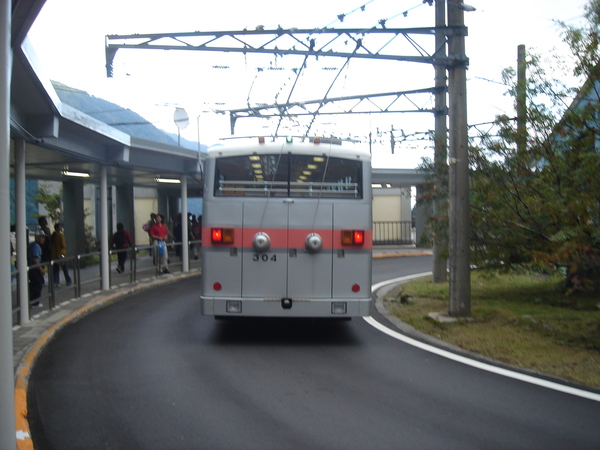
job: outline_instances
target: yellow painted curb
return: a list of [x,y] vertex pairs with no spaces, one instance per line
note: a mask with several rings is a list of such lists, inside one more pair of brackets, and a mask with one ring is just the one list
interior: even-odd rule
[[43,333],[29,350],[19,365],[15,378],[15,409],[17,450],[33,450],[34,448],[30,433],[28,418],[27,395],[29,377],[34,364],[37,358],[52,339],[58,331],[97,310],[129,295],[162,284],[166,284],[190,277],[200,275],[200,271],[196,273],[187,274],[167,279],[159,280],[147,284],[131,287],[96,300],[80,308],[54,324]]

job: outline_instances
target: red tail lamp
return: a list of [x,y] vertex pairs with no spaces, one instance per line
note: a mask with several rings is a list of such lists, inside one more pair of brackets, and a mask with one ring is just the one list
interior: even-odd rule
[[211,239],[212,243],[219,244],[229,244],[233,243],[234,239],[233,240],[234,234],[234,230],[230,228],[211,228]]
[[365,234],[364,230],[342,230],[342,245],[352,245],[361,246],[364,244]]

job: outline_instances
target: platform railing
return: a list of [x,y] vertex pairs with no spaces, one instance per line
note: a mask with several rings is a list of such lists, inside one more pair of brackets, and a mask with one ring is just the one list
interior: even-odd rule
[[413,229],[413,225],[411,221],[373,221],[373,245],[405,245],[414,244]]
[[[30,317],[41,311],[55,309],[60,303],[102,292],[103,281],[100,260],[101,253],[97,251],[71,256],[34,265],[28,266],[27,270],[36,270],[43,266],[45,271],[44,282],[41,297],[29,301]],[[135,285],[151,281],[164,275],[158,270],[155,259],[156,251],[153,245],[146,245],[123,249],[111,249],[109,261],[109,284],[110,290],[129,285]],[[29,285],[21,286],[18,270],[14,269],[11,273],[12,287],[12,321],[14,326],[20,323],[20,292],[24,287],[29,293]],[[183,262],[181,256],[182,243],[167,243],[169,263],[169,271],[176,274],[183,272]],[[199,271],[201,264],[200,252],[201,240],[190,241],[190,249],[188,253],[188,267],[190,271]],[[117,253],[126,252],[125,271],[117,272]],[[66,265],[71,277],[71,283],[67,284],[64,275],[62,265]],[[54,270],[59,270],[60,283],[54,283]]]

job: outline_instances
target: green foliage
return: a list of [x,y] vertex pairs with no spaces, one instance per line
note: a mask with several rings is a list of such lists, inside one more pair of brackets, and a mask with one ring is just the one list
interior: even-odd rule
[[89,225],[85,225],[85,240],[86,244],[85,253],[89,253],[98,251],[99,243],[98,239],[93,233],[93,227]]
[[573,55],[576,60],[576,66],[573,72],[579,76],[583,76],[587,78],[593,77],[597,80],[598,70],[598,66],[600,63],[600,0],[590,0],[585,7],[585,12],[584,16],[588,23],[579,28],[565,24],[564,22],[558,21],[563,30],[562,35],[563,39],[569,46]]
[[[505,117],[498,118],[499,137],[485,137],[479,147],[472,149],[472,179],[471,177],[474,262],[481,265],[512,265],[516,264],[563,265],[569,267],[567,284],[569,288],[600,289],[597,269],[600,265],[600,242],[598,228],[600,217],[600,179],[597,175],[600,168],[600,155],[595,145],[595,136],[598,132],[598,95],[593,102],[577,100],[567,109],[567,100],[572,97],[572,91],[557,80],[550,80],[542,68],[538,57],[532,56],[528,59],[527,120],[528,138],[526,148],[518,152],[516,144],[517,131],[515,122]],[[506,80],[509,84],[509,94],[515,95],[516,84],[513,71],[505,71]],[[585,279],[589,282],[573,284],[574,276]],[[589,99],[591,92],[583,89],[579,92]]]
[[[51,193],[46,185],[40,185],[33,196],[34,200],[43,205],[47,211],[52,223],[56,223],[63,222],[62,193],[62,186],[59,193]],[[40,217],[39,213],[36,217]]]
[[[600,19],[600,0],[592,0],[586,9],[589,26],[579,29],[564,26],[565,41],[570,45],[576,61],[574,74],[588,76],[588,81],[578,90],[566,86],[560,79],[552,77],[544,68],[549,66],[556,70],[564,68],[564,62],[556,58],[549,62],[532,53],[528,54],[526,92],[527,105],[526,122],[527,136],[525,148],[517,147],[518,132],[516,120],[502,115],[495,120],[499,130],[496,135],[482,136],[479,145],[470,149],[471,228],[472,262],[481,267],[508,268],[521,265],[540,267],[561,267],[565,269],[567,291],[588,290],[600,291],[600,155],[596,141],[600,131],[600,79],[598,42]],[[447,169],[426,162],[422,168],[429,170],[431,183],[425,199],[431,201],[437,196],[446,194],[439,191]],[[508,95],[517,99],[516,70],[509,68],[502,72]],[[432,230],[447,228],[447,215],[440,214],[429,222]]]

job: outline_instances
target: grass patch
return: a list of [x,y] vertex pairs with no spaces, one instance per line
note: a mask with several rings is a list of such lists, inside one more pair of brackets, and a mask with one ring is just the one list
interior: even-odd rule
[[461,318],[455,323],[440,323],[427,317],[429,312],[447,312],[449,305],[448,283],[433,284],[429,278],[412,281],[399,286],[385,296],[384,302],[391,313],[406,323],[427,334],[462,348],[508,364],[537,371],[600,389],[600,297],[588,294],[564,295],[560,288],[562,279],[557,277],[522,274],[502,274],[477,271],[471,275],[471,317]]

